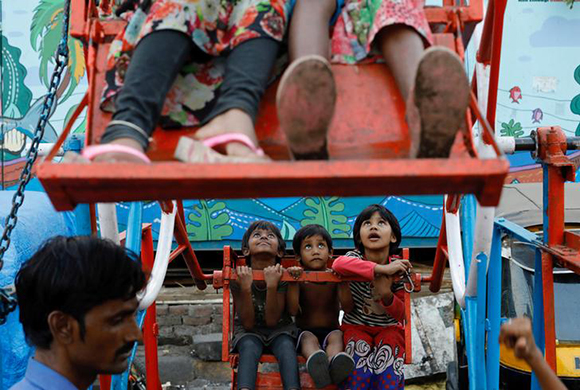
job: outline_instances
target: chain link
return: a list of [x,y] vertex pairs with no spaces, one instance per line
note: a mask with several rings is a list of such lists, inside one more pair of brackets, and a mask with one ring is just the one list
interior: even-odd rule
[[[11,243],[10,238],[18,220],[17,214],[24,201],[25,195],[24,191],[31,178],[33,165],[37,158],[39,145],[43,137],[46,125],[48,121],[55,103],[56,95],[61,80],[62,74],[67,67],[69,58],[68,37],[70,10],[70,0],[65,0],[63,16],[62,37],[55,56],[55,67],[51,79],[48,92],[45,98],[42,110],[30,148],[27,153],[26,158],[26,163],[20,175],[19,181],[19,185],[13,197],[11,211],[5,220],[4,229],[0,242],[0,271],[3,267],[3,258]],[[0,325],[5,323],[7,314],[15,309],[16,305],[16,300],[4,289],[0,289]]]

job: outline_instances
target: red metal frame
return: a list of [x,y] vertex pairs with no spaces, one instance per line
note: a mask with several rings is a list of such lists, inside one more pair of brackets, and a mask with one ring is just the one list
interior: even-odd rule
[[546,245],[542,254],[542,265],[545,341],[545,358],[552,369],[556,372],[556,340],[554,302],[553,267],[555,261],[579,274],[580,274],[580,240],[577,234],[565,231],[565,181],[575,181],[576,166],[565,154],[567,149],[566,136],[559,126],[538,128],[536,135],[537,145],[537,155],[544,166],[544,186],[548,186],[548,196],[544,196],[544,202],[547,202],[547,213],[544,217],[544,232],[547,236]]
[[[458,140],[449,160],[402,160],[410,145],[403,113],[405,107],[393,79],[381,64],[360,66],[334,66],[339,94],[335,119],[330,129],[329,146],[333,158],[361,158],[365,160],[297,163],[248,164],[244,170],[233,164],[211,165],[187,165],[168,162],[155,163],[150,166],[123,164],[112,170],[105,165],[52,164],[53,152],[38,169],[38,175],[57,210],[71,209],[78,203],[147,199],[162,200],[213,197],[249,197],[307,195],[367,195],[444,193],[452,189],[458,193],[475,193],[483,205],[496,205],[509,167],[506,161],[495,159],[483,161],[470,157],[476,155],[469,134],[465,134],[465,144]],[[72,0],[71,35],[80,39],[85,43],[89,77],[87,128],[87,144],[97,144],[110,116],[99,109],[99,97],[104,86],[103,73],[110,42],[125,22],[117,20],[99,20],[95,3],[82,0]],[[453,1],[445,0],[445,7],[425,9],[428,20],[434,25],[443,24],[445,33],[434,35],[435,44],[443,45],[463,54],[461,32],[466,25],[480,21],[482,16],[482,0],[471,1],[469,6],[455,6]],[[262,146],[274,160],[288,159],[284,133],[279,129],[275,106],[275,85],[266,92],[256,130]],[[148,155],[155,161],[170,159],[178,138],[192,130],[165,131],[157,129]],[[101,11],[110,7],[101,1]],[[395,158],[368,161],[367,158]],[[376,179],[372,186],[367,185],[369,179]],[[478,114],[477,104],[471,107]],[[63,131],[61,141],[68,135]],[[358,144],[362,138],[366,143]]]

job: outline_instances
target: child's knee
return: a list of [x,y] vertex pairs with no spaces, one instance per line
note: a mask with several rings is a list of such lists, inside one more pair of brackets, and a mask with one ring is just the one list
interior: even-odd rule
[[296,7],[304,11],[302,12],[314,13],[325,16],[330,19],[336,10],[337,2],[336,0],[296,0]]
[[316,336],[312,333],[308,331],[304,331],[301,337],[300,342],[301,345],[319,345],[318,340]]
[[330,345],[343,345],[343,333],[339,330],[335,330],[330,333],[327,338],[327,344]]
[[239,340],[237,346],[238,352],[246,358],[253,358],[258,359],[262,356],[263,346],[260,340],[255,337],[250,336],[246,336]]

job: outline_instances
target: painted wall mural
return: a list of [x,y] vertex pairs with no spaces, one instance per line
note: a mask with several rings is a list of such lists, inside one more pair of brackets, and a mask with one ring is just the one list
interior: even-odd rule
[[[509,1],[508,6],[502,59],[496,128],[499,135],[522,137],[538,126],[559,125],[570,135],[580,135],[580,61],[577,55],[580,45],[580,7],[569,8],[564,2],[543,2]],[[247,226],[256,219],[267,219],[278,225],[288,241],[297,229],[308,223],[318,223],[326,227],[337,241],[336,246],[352,247],[352,224],[359,211],[369,203],[382,203],[392,210],[400,220],[407,245],[435,245],[439,232],[442,213],[442,198],[438,196],[420,196],[339,198],[333,197],[223,200],[219,199],[185,201],[187,232],[197,248],[216,249],[227,243],[237,247]],[[0,1],[2,46],[2,96],[0,118],[1,188],[8,189],[14,186],[24,163],[24,156],[40,114],[42,98],[46,93],[53,66],[52,56],[60,41],[62,0],[18,1]],[[70,60],[58,93],[58,104],[53,108],[43,142],[54,142],[86,90],[85,65],[80,42],[69,40]],[[511,157],[512,172],[508,181],[538,181],[540,174],[527,152]],[[145,203],[145,218],[158,228],[160,212],[156,202]],[[127,204],[118,204],[121,226],[128,211]],[[74,128],[75,134],[84,132],[85,122],[79,121]],[[37,181],[28,188],[35,190],[43,190]]]
[[[580,58],[577,54],[580,48],[580,7],[557,1],[519,1],[508,1],[506,12],[504,36],[501,62],[496,121],[495,125],[498,135],[520,137],[529,135],[532,130],[542,126],[559,125],[568,136],[580,136]],[[541,182],[542,172],[526,151],[509,157],[513,169],[507,182]],[[580,152],[570,153],[576,162],[580,162]]]

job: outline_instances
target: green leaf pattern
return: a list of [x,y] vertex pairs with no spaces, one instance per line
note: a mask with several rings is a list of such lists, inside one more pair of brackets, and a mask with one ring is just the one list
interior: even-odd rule
[[303,213],[305,218],[301,222],[301,226],[305,226],[309,224],[319,224],[328,230],[334,238],[348,238],[350,227],[347,223],[347,216],[339,214],[345,210],[345,204],[339,200],[341,199],[335,196],[333,197],[323,197],[307,198],[305,203],[308,207]]
[[193,212],[188,215],[188,219],[187,230],[190,240],[195,241],[218,241],[232,234],[233,228],[228,224],[230,217],[225,210],[226,206],[224,202],[213,202],[205,200],[200,200],[198,204],[193,207]]
[[524,133],[524,131],[522,127],[520,122],[515,122],[513,118],[507,123],[503,122],[502,124],[501,122],[501,127],[500,132],[502,137],[503,136],[516,137],[516,138],[521,137]]

